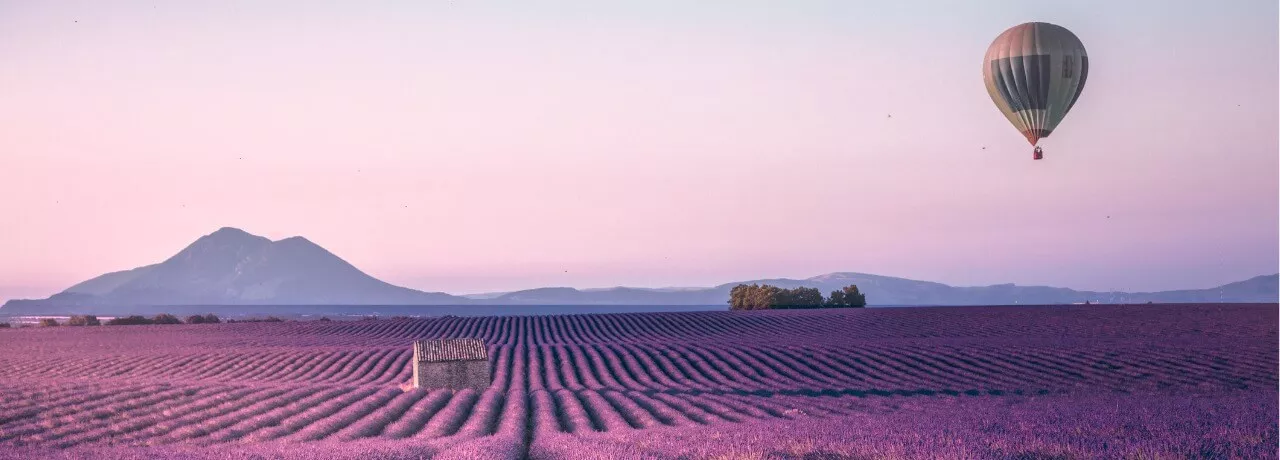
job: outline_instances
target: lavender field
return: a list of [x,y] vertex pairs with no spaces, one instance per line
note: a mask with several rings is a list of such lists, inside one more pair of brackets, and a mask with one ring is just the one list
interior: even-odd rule
[[[973,307],[619,314],[140,326],[59,327],[0,330],[0,458],[802,458],[1277,458],[1277,305],[1236,305]],[[402,389],[409,380],[413,339],[476,336],[489,344],[493,381],[487,390]]]

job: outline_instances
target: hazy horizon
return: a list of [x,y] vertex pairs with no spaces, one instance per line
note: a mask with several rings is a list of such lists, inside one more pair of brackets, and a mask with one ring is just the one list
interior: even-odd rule
[[[552,288],[569,287],[581,290],[597,290],[623,287],[649,289],[690,289],[709,288],[725,284],[743,281],[774,279],[785,279],[800,280],[839,272],[828,272],[802,275],[780,275],[774,276],[764,275],[747,278],[730,280],[723,280],[702,285],[685,285],[681,286],[667,285],[650,285],[620,284],[610,285],[588,286],[547,285],[514,287],[507,289],[468,292],[444,291],[445,293],[459,296],[500,294],[539,288]],[[41,298],[49,296],[71,285],[48,292],[29,289],[8,289],[4,286],[0,286],[0,304],[9,299],[34,298]],[[933,281],[891,274],[875,273],[863,273],[865,274],[908,279],[914,279],[918,281]],[[1226,283],[1198,286],[1183,286],[1178,289],[1202,289],[1216,287]],[[972,286],[976,287],[1006,284],[1002,282],[995,282],[986,284],[964,285],[952,285],[959,287]],[[294,237],[306,237],[302,235],[292,235],[282,238],[268,238],[275,242]],[[34,293],[28,296],[16,295],[9,297],[5,297],[5,293]],[[1138,292],[1137,290],[1112,289],[1099,291],[1115,291]],[[1248,278],[1273,275],[1278,273],[1262,273]],[[845,270],[844,273],[862,273],[854,271]],[[1051,285],[1051,287],[1065,287],[1070,288],[1070,286]],[[138,266],[152,265],[149,263]],[[152,263],[159,263],[164,261],[156,261]],[[1083,291],[1088,289],[1075,289]],[[1234,280],[1245,281],[1246,279]]]
[[[884,3],[827,1],[763,2],[524,2],[384,4],[273,2],[62,2],[51,4],[0,0],[0,189],[0,298],[43,297],[100,274],[160,262],[203,235],[228,225],[274,239],[305,236],[378,279],[415,289],[465,294],[544,287],[707,286],[739,280],[851,271],[961,285],[1047,285],[1084,290],[1152,291],[1210,287],[1277,272],[1280,265],[1280,89],[1277,2],[991,2],[978,6],[931,0]],[[1005,28],[1027,21],[1049,21],[1075,31],[1089,51],[1091,71],[1080,101],[1044,145],[1047,159],[1033,163],[1027,143],[998,112],[982,87],[981,66],[985,48]]]

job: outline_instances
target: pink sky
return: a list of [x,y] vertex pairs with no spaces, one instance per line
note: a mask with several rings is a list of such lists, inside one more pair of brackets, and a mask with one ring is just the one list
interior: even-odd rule
[[[1278,12],[1276,2],[1085,2],[1040,6],[1011,1],[976,8],[952,2],[917,0],[886,5],[832,1],[786,2],[563,2],[538,8],[524,2],[423,2],[418,6],[252,2],[0,2],[0,297],[44,296],[100,273],[159,262],[202,235],[228,225],[273,238],[304,235],[378,278],[417,289],[463,293],[548,286],[573,287],[703,285],[762,277],[805,277],[833,271],[856,271],[965,285],[1013,282],[1090,289],[1150,290],[1206,287],[1278,271]],[[980,64],[986,47],[1004,28],[1029,20],[1056,22],[1076,32],[1090,52],[1091,72],[1082,99],[1045,145],[1046,161],[1032,162],[1027,143],[998,112],[983,89]]]

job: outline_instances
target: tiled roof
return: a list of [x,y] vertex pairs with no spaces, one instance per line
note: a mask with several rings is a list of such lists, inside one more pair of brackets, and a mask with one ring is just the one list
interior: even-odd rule
[[488,360],[487,349],[485,343],[479,339],[469,338],[456,338],[452,339],[422,340],[414,342],[414,349],[417,362],[434,362],[455,361]]

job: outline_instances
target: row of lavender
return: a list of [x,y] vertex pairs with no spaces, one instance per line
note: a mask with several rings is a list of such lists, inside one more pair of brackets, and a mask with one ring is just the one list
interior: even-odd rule
[[[629,392],[509,391],[461,392],[337,387],[317,388],[128,385],[91,387],[86,392],[69,385],[20,391],[8,386],[0,396],[7,406],[18,406],[0,413],[0,459],[7,452],[40,456],[22,447],[100,449],[112,446],[205,446],[205,458],[226,458],[236,451],[262,454],[310,452],[321,458],[416,458],[424,453],[452,453],[465,458],[697,458],[721,457],[744,458],[1276,458],[1277,428],[1274,391],[1228,392],[1191,398],[1173,394],[1120,394],[1008,397],[905,398],[795,397],[763,398],[739,395],[676,395]],[[100,458],[103,452],[133,452],[138,458],[162,458],[165,448],[151,451],[79,450],[89,458]],[[324,447],[307,449],[301,442]]]
[[165,343],[173,347],[223,348],[264,347],[401,347],[415,338],[477,337],[492,345],[549,345],[696,342],[741,343],[782,342],[799,343],[843,343],[890,340],[923,341],[948,340],[1075,340],[1079,341],[1159,339],[1163,341],[1201,341],[1230,337],[1274,337],[1277,316],[1274,305],[1244,305],[1236,304],[1176,306],[1158,305],[1109,306],[916,308],[803,311],[640,313],[513,317],[451,317],[424,319],[385,319],[381,320],[155,326],[131,326],[119,328],[76,328],[72,330],[13,330],[0,332],[0,343],[34,351],[55,352],[66,349],[67,342],[102,343],[97,337],[111,337],[105,347]]
[[65,384],[52,386],[0,386],[0,445],[33,445],[63,447],[87,444],[149,445],[179,443],[213,444],[229,442],[298,442],[324,440],[473,438],[496,434],[513,434],[522,439],[529,428],[541,433],[585,433],[676,426],[694,426],[765,419],[789,419],[804,415],[845,415],[840,397],[770,397],[730,394],[677,395],[661,393],[530,390],[517,384],[505,391],[494,388],[483,392],[362,387],[119,384],[86,386]]
[[[632,355],[604,357],[589,347],[496,347],[494,384],[484,392],[417,391],[403,392],[393,386],[282,385],[267,379],[264,385],[218,383],[146,384],[120,379],[89,385],[77,378],[11,379],[0,396],[0,443],[70,446],[88,443],[146,443],[308,441],[325,439],[477,437],[502,432],[502,423],[532,426],[535,431],[577,433],[789,418],[795,415],[843,415],[840,405],[866,396],[976,396],[1055,393],[1042,388],[1077,389],[1089,394],[1112,390],[1175,389],[1182,395],[1190,390],[1275,389],[1274,354],[1256,353],[1249,367],[1229,362],[1223,357],[1172,356],[1139,364],[1115,358],[1116,352],[1099,350],[1096,357],[1107,366],[1054,369],[1063,362],[1054,357],[1010,358],[1012,350],[955,358],[956,362],[1024,361],[1028,367],[1000,369],[998,364],[964,373],[942,373],[922,359],[910,370],[911,357],[865,358],[899,362],[882,370],[900,372],[900,378],[864,391],[850,391],[834,363],[859,361],[859,353],[758,356],[726,349],[721,356],[679,345],[654,353],[634,348]],[[789,381],[768,371],[777,365],[796,371]],[[763,383],[770,380],[792,385],[789,390]],[[678,350],[694,359],[672,360]],[[648,368],[651,374],[633,371]]]
[[[942,345],[929,347],[921,345],[812,346],[801,344],[751,345],[698,342],[686,344],[614,344],[489,347],[494,387],[504,391],[518,382],[533,389],[562,390],[704,391],[903,390],[920,391],[1108,389],[1129,390],[1141,388],[1245,388],[1276,385],[1274,348],[1244,341],[1232,347],[1092,346],[1053,347],[1042,344]],[[146,382],[199,382],[392,386],[409,380],[411,352],[406,349],[387,348],[334,351],[276,349],[190,353],[161,352],[0,356],[0,379],[82,380]]]
[[[734,437],[780,423],[804,430],[824,418],[841,424],[922,401],[985,401],[993,407],[1013,401],[1052,399],[1066,407],[1112,395],[1143,393],[1197,400],[1229,397],[1248,402],[1263,394],[1273,401],[1277,381],[1275,306],[1215,306],[1088,310],[1090,319],[1068,319],[1057,309],[972,309],[977,316],[1006,311],[1026,324],[991,321],[1008,327],[978,338],[960,322],[948,329],[916,310],[784,312],[733,314],[592,315],[539,318],[498,318],[94,328],[0,332],[0,348],[12,351],[0,356],[0,450],[105,446],[205,446],[337,443],[406,452],[467,452],[487,458],[514,452],[552,458],[583,447],[647,458],[679,450],[676,444],[636,450],[640,439],[628,433],[701,433]],[[489,333],[494,382],[486,391],[401,390],[409,375],[407,343],[411,338]],[[1227,442],[1233,447],[1275,438],[1256,419],[1241,422],[1254,437]],[[902,338],[872,338],[837,331],[841,328],[870,335],[920,326]],[[987,448],[1018,436],[1000,432],[981,438]],[[1236,417],[1240,414],[1214,405],[1199,415]],[[672,323],[671,339],[644,328]],[[998,416],[999,410],[979,407],[973,410]]]
[[[534,438],[526,457],[533,459],[588,459],[792,458],[819,459],[889,458],[900,459],[1053,459],[1128,458],[1275,459],[1280,438],[1275,391],[1233,392],[1191,398],[1174,394],[1101,394],[1092,396],[1007,398],[914,398],[887,404],[868,404],[860,415],[818,419],[809,417],[788,421],[684,428],[679,430],[625,431],[579,434],[550,433]],[[502,454],[498,448],[480,452],[476,458]]]

